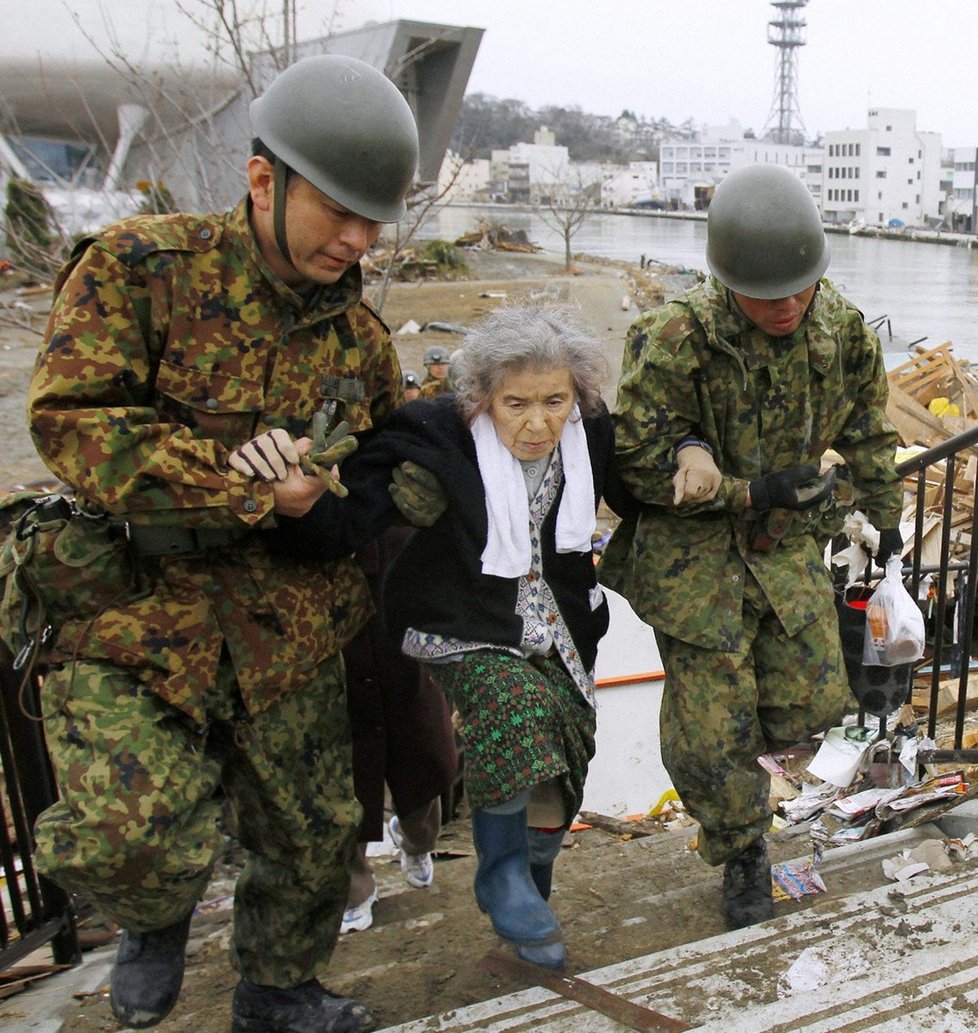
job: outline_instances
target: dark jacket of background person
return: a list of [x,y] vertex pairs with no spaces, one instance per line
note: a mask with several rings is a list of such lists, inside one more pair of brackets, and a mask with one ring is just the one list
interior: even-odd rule
[[356,559],[367,578],[379,610],[343,651],[347,681],[347,703],[353,739],[353,771],[355,792],[364,812],[360,832],[360,842],[380,841],[383,837],[386,783],[396,814],[410,814],[449,790],[458,773],[459,758],[449,710],[443,693],[422,673],[417,662],[401,653],[399,638],[389,632],[379,602],[382,577],[412,532],[409,528],[393,527],[359,551]]

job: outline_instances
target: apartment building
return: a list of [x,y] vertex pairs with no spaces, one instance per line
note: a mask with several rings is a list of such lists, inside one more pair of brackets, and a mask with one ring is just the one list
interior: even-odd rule
[[843,224],[935,226],[942,221],[941,160],[941,139],[938,133],[917,131],[916,112],[907,109],[875,108],[869,110],[866,129],[829,131],[825,135],[825,156],[822,201],[823,216],[827,222]]

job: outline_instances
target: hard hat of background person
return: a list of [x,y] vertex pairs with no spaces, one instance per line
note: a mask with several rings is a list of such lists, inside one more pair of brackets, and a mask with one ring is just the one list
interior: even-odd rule
[[436,364],[448,363],[450,358],[448,350],[440,346],[431,346],[424,351],[423,362],[425,367]]
[[830,250],[817,206],[806,186],[791,172],[782,166],[750,165],[731,172],[717,188],[708,210],[707,225],[707,263],[714,276],[729,289],[751,298],[766,300],[790,297],[814,285],[826,271],[830,260]]
[[[408,103],[394,84],[380,70],[354,58],[337,55],[316,55],[300,60],[282,71],[248,108],[254,133],[276,157],[276,173],[283,162],[342,207],[373,222],[392,223],[402,218],[407,210],[404,199],[416,175],[419,151],[417,127]],[[276,175],[276,188],[284,192],[284,175]]]
[[402,386],[406,388],[421,387],[421,382],[417,373],[411,370],[404,370],[402,377]]

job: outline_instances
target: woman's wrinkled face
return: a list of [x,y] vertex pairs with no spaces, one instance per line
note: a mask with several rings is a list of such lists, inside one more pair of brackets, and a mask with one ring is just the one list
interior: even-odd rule
[[494,395],[487,410],[500,440],[517,459],[527,461],[551,454],[560,439],[563,429],[576,401],[572,377],[567,367],[548,370],[530,368],[508,374]]

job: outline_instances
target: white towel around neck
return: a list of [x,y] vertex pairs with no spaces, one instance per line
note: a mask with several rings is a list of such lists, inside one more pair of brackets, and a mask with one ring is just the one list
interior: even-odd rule
[[[488,523],[487,543],[481,557],[483,573],[503,577],[519,577],[529,572],[531,561],[529,529],[529,503],[526,484],[519,460],[501,442],[490,417],[483,412],[472,422],[471,431],[475,444],[478,464],[485,488]],[[593,482],[585,430],[576,404],[562,431],[560,446],[564,477],[564,487],[558,510],[555,536],[557,552],[590,552],[596,523]]]

